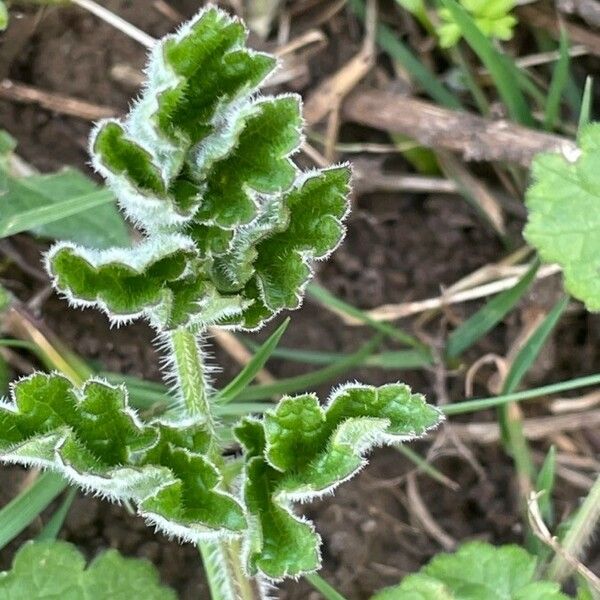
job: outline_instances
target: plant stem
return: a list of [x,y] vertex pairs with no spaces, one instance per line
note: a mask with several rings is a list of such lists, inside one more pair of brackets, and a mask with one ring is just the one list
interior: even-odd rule
[[181,407],[187,415],[201,418],[206,422],[207,428],[212,437],[215,438],[215,424],[208,398],[208,384],[205,374],[205,367],[197,334],[182,326],[170,333],[171,354],[179,399],[181,403]]
[[245,575],[240,561],[241,549],[239,541],[206,542],[201,543],[199,547],[208,581],[212,600],[255,600],[262,596],[256,582],[250,579]]
[[[600,519],[600,476],[598,476],[586,498],[574,517],[570,526],[561,543],[565,555],[577,560],[579,559],[589,543]],[[548,569],[548,577],[559,582],[563,581],[574,568],[561,554],[556,554]]]
[[[206,424],[206,428],[211,438],[211,449],[208,457],[219,467],[223,467],[222,445],[218,437],[210,394],[199,336],[196,332],[184,327],[180,327],[169,334],[168,340],[171,360],[180,402],[179,408],[183,415],[199,418]],[[242,549],[238,539],[199,543],[199,547],[210,589],[212,600],[258,600],[261,596],[259,587],[256,582],[245,574],[242,562]]]

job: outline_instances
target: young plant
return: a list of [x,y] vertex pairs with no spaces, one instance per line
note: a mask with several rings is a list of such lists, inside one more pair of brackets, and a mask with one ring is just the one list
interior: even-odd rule
[[123,212],[139,229],[141,241],[133,247],[98,250],[71,243],[57,243],[48,254],[46,264],[55,286],[76,307],[99,307],[116,326],[143,317],[155,328],[173,391],[173,402],[162,416],[143,421],[129,406],[127,389],[94,378],[80,388],[59,374],[36,374],[14,384],[10,400],[0,405],[0,456],[3,461],[54,469],[85,490],[115,501],[132,502],[143,519],[168,535],[200,545],[215,598],[253,598],[261,594],[261,581],[301,576],[320,567],[320,539],[312,524],[293,511],[293,505],[330,493],[365,466],[365,454],[375,446],[400,443],[422,435],[441,421],[441,413],[401,383],[380,387],[352,384],[337,389],[324,407],[313,394],[284,398],[261,418],[245,417],[232,430],[244,453],[225,456],[226,437],[216,417],[220,401],[211,387],[202,344],[209,325],[239,330],[257,330],[283,310],[299,307],[315,261],[325,259],[342,241],[348,208],[349,170],[346,165],[302,173],[292,160],[302,141],[301,101],[296,95],[261,96],[257,90],[278,64],[272,56],[247,49],[244,25],[210,6],[172,35],[157,43],[150,56],[145,90],[125,119],[100,122],[91,139],[92,162],[113,189]]
[[99,555],[87,566],[84,558],[74,546],[65,542],[50,541],[46,542],[29,542],[22,546],[15,556],[11,571],[0,572],[0,597],[21,600],[60,598],[67,600],[80,600],[84,598],[93,598],[97,600],[125,600],[129,598],[143,598],[147,600],[176,600],[176,595],[172,590],[159,584],[157,572],[151,564],[144,560],[123,558],[116,550],[109,550]]
[[374,596],[371,600],[443,600],[568,600],[568,596],[561,593],[559,584],[536,579],[537,559],[519,546],[511,545],[497,547],[481,542],[471,542],[463,545],[455,554],[438,554],[418,573],[407,576],[398,586],[385,589]]

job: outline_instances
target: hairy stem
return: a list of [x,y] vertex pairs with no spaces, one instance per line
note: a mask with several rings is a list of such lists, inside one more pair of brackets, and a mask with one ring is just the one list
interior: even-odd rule
[[210,542],[203,543],[199,546],[209,584],[212,600],[257,600],[262,597],[259,587],[256,582],[245,575],[240,559],[241,549],[239,540],[232,541]]
[[170,355],[173,365],[173,374],[176,379],[177,393],[183,410],[189,415],[203,418],[211,435],[215,438],[215,424],[208,397],[208,383],[206,377],[206,372],[198,335],[182,326],[170,333]]
[[[586,498],[573,519],[571,525],[563,539],[561,545],[565,555],[579,560],[593,536],[600,517],[600,476],[598,476]],[[556,554],[548,569],[548,577],[561,583],[572,571],[574,567],[560,554]]]
[[[215,420],[210,400],[210,393],[199,335],[189,329],[182,327],[170,333],[169,341],[170,357],[176,381],[177,390],[183,414],[199,417],[203,420],[212,439],[211,459],[219,466],[223,465],[222,450],[216,431]],[[245,574],[242,562],[242,552],[239,540],[204,542],[199,545],[211,593],[212,600],[257,600],[261,597],[258,585]]]

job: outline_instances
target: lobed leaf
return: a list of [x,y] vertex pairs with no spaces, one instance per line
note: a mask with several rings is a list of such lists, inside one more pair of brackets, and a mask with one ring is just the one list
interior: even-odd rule
[[203,328],[216,322],[235,328],[257,329],[281,310],[297,308],[313,271],[312,262],[326,257],[343,239],[350,171],[345,166],[302,174],[291,158],[302,142],[302,121],[299,96],[257,97],[257,88],[277,64],[274,58],[245,47],[247,34],[241,22],[210,6],[174,35],[165,37],[153,50],[147,72],[149,80],[142,96],[124,121],[110,120],[102,122],[93,135],[91,144],[95,167],[106,177],[124,211],[145,234],[146,240],[131,250],[113,250],[101,255],[85,248],[57,246],[49,255],[48,266],[57,286],[77,305],[96,305],[116,322],[144,316],[160,331],[191,323]]
[[569,157],[559,154],[541,154],[535,158],[532,166],[533,182],[526,195],[526,202],[529,213],[529,220],[524,232],[527,241],[535,247],[544,261],[558,264],[563,268],[565,287],[572,295],[583,302],[590,311],[600,311],[600,189],[597,173],[600,162],[600,124],[589,124],[582,129],[580,135],[580,151],[578,155]]
[[365,454],[374,447],[385,444],[392,444],[419,437],[442,421],[441,412],[426,404],[423,396],[411,393],[410,388],[399,383],[376,388],[371,386],[351,385],[342,388],[332,395],[326,407],[321,407],[316,396],[310,394],[294,397],[285,397],[274,411],[267,412],[262,421],[245,418],[236,429],[236,437],[246,450],[244,497],[249,515],[249,536],[247,563],[250,574],[260,572],[275,580],[316,570],[320,564],[320,539],[311,523],[293,513],[291,502],[305,501],[323,496],[354,475],[366,464]]
[[50,542],[29,542],[22,546],[16,554],[10,571],[0,573],[0,596],[14,600],[54,600],[59,597],[63,600],[79,600],[90,598],[97,600],[125,600],[142,597],[146,600],[176,600],[176,595],[173,590],[160,585],[157,572],[151,563],[138,559],[124,558],[117,551],[112,549],[102,553],[87,566],[84,557],[73,545],[60,541]]
[[299,186],[277,201],[251,225],[237,233],[231,250],[220,256],[201,255],[190,238],[179,234],[166,234],[155,236],[131,249],[96,252],[65,244],[56,245],[48,256],[48,268],[57,286],[75,305],[100,307],[117,322],[143,316],[159,329],[172,329],[180,325],[197,322],[204,326],[216,322],[248,329],[257,328],[285,308],[296,309],[300,302],[301,292],[312,275],[312,260],[325,258],[340,243],[345,231],[342,222],[347,212],[346,197],[348,185],[348,171],[344,168],[333,168],[309,177]]
[[404,579],[400,585],[386,589],[373,596],[372,600],[403,600],[409,598],[421,600],[568,600],[568,597],[561,593],[559,584],[552,582],[535,580],[537,559],[519,546],[511,545],[497,547],[481,542],[472,542],[463,545],[455,554],[439,554],[417,574],[410,575]]
[[116,501],[130,500],[136,503],[140,515],[167,533],[192,541],[217,536],[239,534],[246,526],[243,509],[235,499],[220,489],[221,476],[216,467],[207,457],[209,437],[202,423],[174,424],[156,421],[149,424],[142,423],[129,407],[126,389],[95,380],[88,381],[82,389],[77,389],[62,375],[37,374],[15,383],[12,392],[12,402],[0,404],[0,459],[6,462],[43,467],[60,473],[82,488]]

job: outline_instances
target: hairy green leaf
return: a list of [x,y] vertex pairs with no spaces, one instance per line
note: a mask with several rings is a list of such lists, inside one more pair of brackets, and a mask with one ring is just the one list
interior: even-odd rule
[[535,581],[536,559],[525,550],[515,545],[496,547],[480,542],[472,542],[464,545],[454,554],[439,554],[417,574],[406,577],[400,585],[383,590],[374,596],[372,600],[402,600],[410,598],[416,600],[568,600],[568,597],[560,592],[560,586],[552,581]]
[[378,388],[352,384],[342,388],[332,395],[326,407],[321,407],[316,396],[310,394],[284,398],[275,410],[267,412],[263,420],[246,419],[236,428],[236,436],[246,451],[244,497],[249,515],[249,538],[247,564],[251,573],[261,572],[273,580],[316,570],[320,564],[320,539],[311,523],[293,513],[290,504],[320,497],[331,492],[340,484],[355,475],[366,463],[365,454],[378,445],[391,444],[419,437],[442,420],[441,414],[437,409],[426,404],[423,396],[411,393],[410,388],[399,383]]
[[143,598],[147,600],[176,600],[176,595],[174,591],[160,584],[157,573],[152,564],[144,560],[127,558],[122,557],[116,550],[109,550],[101,554],[87,566],[84,556],[72,545],[61,541],[51,542],[29,542],[20,548],[14,559],[11,571],[0,573],[0,597],[12,600],[81,600],[94,598],[94,600],[129,600],[133,598]]
[[241,532],[245,526],[245,518],[240,503],[220,489],[221,477],[218,470],[207,457],[209,437],[202,423],[176,424],[156,421],[149,424],[142,423],[128,405],[127,393],[123,387],[115,387],[101,381],[91,380],[78,390],[62,375],[35,374],[14,384],[11,403],[0,404],[0,459],[6,462],[43,467],[59,472],[75,484],[116,501],[130,500],[136,503],[141,516],[169,534],[193,541],[204,538]]
[[113,250],[102,255],[88,249],[59,245],[50,252],[48,266],[58,288],[76,305],[97,305],[117,322],[144,316],[159,330],[170,330],[184,323],[205,327],[216,322],[235,328],[257,329],[281,310],[297,308],[313,272],[313,262],[327,257],[344,237],[343,221],[348,209],[349,169],[345,166],[302,174],[291,158],[302,142],[302,121],[299,96],[258,97],[257,89],[276,64],[274,57],[247,49],[244,25],[214,7],[208,7],[176,33],[158,42],[151,55],[145,91],[124,121],[110,120],[100,123],[92,138],[94,164],[111,186],[124,212],[145,234],[145,241],[132,250]]
[[536,157],[533,164],[533,183],[526,196],[529,219],[525,231],[525,237],[537,250],[544,261],[558,264],[563,268],[565,287],[573,296],[582,301],[590,311],[600,311],[600,187],[597,174],[600,161],[600,124],[585,125],[580,134],[580,153],[569,157],[559,154],[541,154]]

